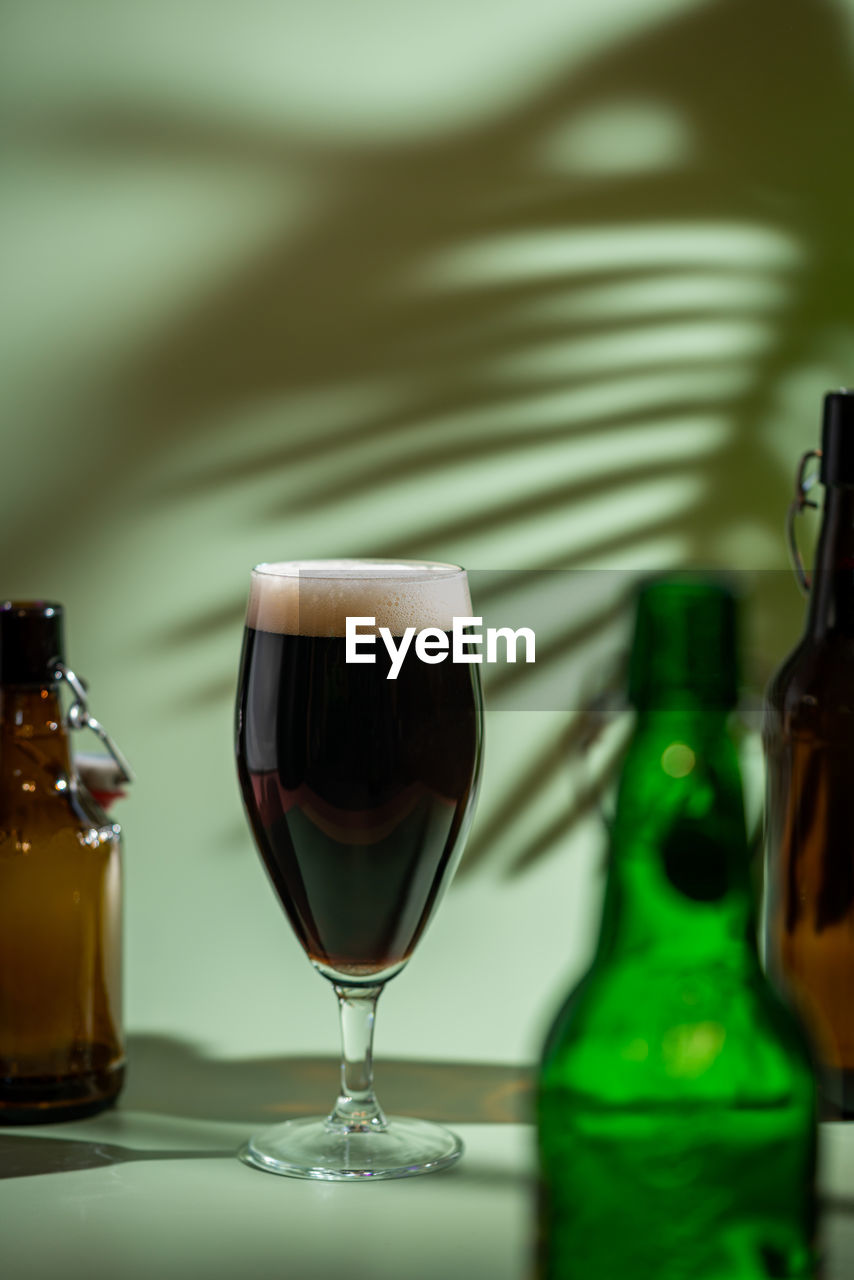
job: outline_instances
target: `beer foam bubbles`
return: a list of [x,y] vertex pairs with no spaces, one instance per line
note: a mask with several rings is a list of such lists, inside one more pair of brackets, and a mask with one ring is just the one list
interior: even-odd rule
[[453,618],[472,615],[467,576],[458,566],[436,562],[345,560],[293,561],[261,564],[253,568],[246,625],[265,632],[309,636],[345,637],[346,617],[374,617],[376,626],[359,628],[364,635],[385,626],[393,635],[402,636],[407,627],[452,630]]

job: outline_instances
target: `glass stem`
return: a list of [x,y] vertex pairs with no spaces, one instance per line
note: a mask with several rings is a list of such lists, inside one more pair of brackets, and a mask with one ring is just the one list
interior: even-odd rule
[[376,1004],[382,987],[349,987],[334,985],[339,1004],[342,1042],[341,1091],[334,1108],[328,1119],[328,1124],[352,1132],[384,1131],[387,1127],[387,1121],[374,1095],[372,1049]]

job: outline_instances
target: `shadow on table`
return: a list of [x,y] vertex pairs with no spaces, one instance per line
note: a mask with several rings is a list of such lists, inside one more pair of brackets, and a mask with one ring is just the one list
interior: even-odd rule
[[834,1215],[850,1217],[854,1217],[854,1197],[834,1195],[827,1195],[822,1198],[821,1202],[825,1211]]
[[38,1135],[33,1131],[19,1134],[0,1133],[0,1179],[9,1179],[63,1172],[76,1172],[133,1162],[187,1159],[234,1158],[234,1148],[186,1150],[164,1149],[138,1149],[120,1144],[70,1138],[59,1138]]
[[[166,1036],[146,1035],[130,1037],[128,1080],[119,1109],[196,1120],[256,1124],[310,1114],[326,1114],[334,1101],[338,1078],[338,1061],[325,1057],[210,1059],[190,1043]],[[378,1091],[386,1111],[454,1123],[507,1123],[527,1121],[531,1116],[531,1084],[524,1068],[491,1064],[383,1060],[377,1075]],[[234,1148],[140,1149],[116,1143],[24,1132],[0,1134],[0,1179],[94,1169],[130,1162],[184,1159],[234,1158]],[[465,1170],[476,1182],[506,1180],[506,1171],[471,1165]]]
[[[338,1089],[339,1065],[335,1058],[314,1056],[275,1057],[246,1059],[217,1059],[205,1057],[193,1044],[168,1036],[138,1035],[129,1039],[128,1082],[122,1097],[123,1108],[188,1118],[246,1123],[328,1113]],[[377,1091],[385,1112],[450,1123],[518,1123],[532,1119],[531,1075],[524,1067],[484,1063],[422,1062],[382,1059],[376,1069]]]
[[[59,1138],[28,1133],[14,1134],[0,1133],[0,1180],[59,1173],[72,1173],[143,1161],[219,1159],[236,1160],[236,1150],[234,1146],[217,1149],[140,1149],[120,1144],[72,1138]],[[502,1166],[495,1166],[467,1159],[441,1176],[465,1177],[467,1183],[485,1186],[494,1186],[518,1181],[521,1175]]]

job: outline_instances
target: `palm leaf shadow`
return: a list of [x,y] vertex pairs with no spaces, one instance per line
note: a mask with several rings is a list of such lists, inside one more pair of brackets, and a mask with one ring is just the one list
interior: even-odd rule
[[[495,562],[512,562],[515,535],[546,513],[555,521],[581,499],[612,499],[667,475],[695,477],[700,493],[690,513],[651,510],[641,529],[616,526],[582,545],[568,533],[533,555],[530,569],[565,568],[592,556],[623,556],[639,540],[665,533],[681,541],[680,564],[719,564],[722,535],[740,523],[757,535],[775,539],[789,486],[763,424],[773,418],[783,377],[825,353],[834,331],[852,332],[851,187],[837,157],[846,154],[852,116],[851,78],[841,14],[826,0],[777,0],[774,41],[756,58],[756,38],[768,25],[763,0],[714,0],[623,40],[492,120],[416,146],[312,146],[291,137],[155,111],[68,119],[54,131],[67,145],[108,157],[117,149],[242,163],[251,172],[274,173],[282,163],[334,177],[335,195],[297,237],[290,229],[210,286],[129,360],[120,384],[124,439],[94,462],[92,484],[106,483],[129,437],[144,441],[155,456],[168,452],[175,432],[202,443],[212,415],[236,422],[247,406],[282,399],[281,442],[247,449],[236,467],[200,464],[195,482],[209,492],[236,479],[259,490],[257,526],[274,541],[302,503],[320,516],[344,503],[364,504],[431,476],[430,490],[413,501],[411,524],[392,533],[362,524],[348,553],[468,559],[489,545]],[[722,441],[702,455],[636,467],[606,454],[590,475],[577,476],[570,462],[557,476],[546,449],[534,488],[476,486],[474,506],[463,512],[443,503],[444,479],[501,461],[505,478],[547,438],[526,425],[526,407],[549,392],[567,393],[567,416],[548,431],[559,442],[602,437],[628,420],[640,434],[689,404],[667,396],[667,381],[693,366],[699,378],[714,378],[722,360],[715,352],[616,358],[593,370],[577,366],[592,337],[603,344],[618,335],[647,339],[662,318],[655,308],[655,281],[716,269],[701,254],[680,250],[678,230],[717,227],[724,269],[782,281],[789,301],[767,320],[762,343],[734,359],[744,377],[703,402],[727,424]],[[555,279],[496,277],[418,289],[435,264],[473,245],[601,228],[626,237],[659,226],[675,227],[672,261],[578,264]],[[559,132],[625,100],[655,103],[683,125],[692,145],[685,161],[668,167],[568,175],[543,164],[544,150]],[[547,857],[608,781],[604,773],[559,819],[538,830],[537,799],[565,756],[552,747],[525,763],[512,803],[531,833],[514,862],[518,870]],[[525,315],[525,307],[560,291],[591,290],[646,279],[651,305],[647,315],[556,327]],[[288,404],[301,395],[382,384],[394,388],[389,406],[321,430],[287,420]],[[199,609],[153,639],[174,648],[238,626],[244,602],[236,598]],[[764,264],[726,256],[732,227],[758,228],[792,249],[791,261]],[[519,409],[518,431],[454,435],[435,426],[450,415],[502,416]],[[607,407],[621,384],[659,374],[664,389],[633,414]],[[483,866],[509,800],[480,813],[469,855],[470,866]],[[570,627],[543,654],[549,667],[571,662],[579,638]],[[541,347],[558,337],[565,347],[567,372],[550,372]],[[322,470],[324,451],[354,453],[346,475]],[[573,412],[573,399],[587,389],[599,395],[602,413]],[[675,316],[689,334],[706,315],[701,306],[687,306]],[[726,317],[734,329],[757,318],[749,306],[735,302]],[[179,502],[184,491],[166,486],[151,494],[154,503]],[[584,720],[568,728],[561,750],[576,751]],[[275,502],[263,497],[271,471],[282,479]],[[388,460],[358,461],[366,447],[388,450]],[[507,369],[519,355],[532,362],[510,377]],[[770,618],[771,588],[756,603]],[[315,555],[341,553],[340,546],[317,545]],[[226,672],[204,687],[225,689]]]

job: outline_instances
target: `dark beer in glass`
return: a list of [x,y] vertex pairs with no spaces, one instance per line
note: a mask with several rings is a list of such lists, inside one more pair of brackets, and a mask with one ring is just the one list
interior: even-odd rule
[[[451,633],[453,618],[471,615],[466,574],[454,565],[338,561],[260,565],[253,571],[237,704],[237,769],[249,822],[271,883],[309,959],[334,985],[341,1005],[344,1052],[341,1096],[330,1118],[288,1122],[251,1139],[244,1157],[258,1167],[291,1175],[326,1178],[391,1177],[442,1167],[459,1155],[459,1140],[438,1127],[411,1120],[387,1121],[375,1102],[370,1079],[370,1039],[375,1003],[383,984],[404,967],[453,873],[472,811],[480,761],[481,713],[477,665],[451,661],[450,642],[442,660],[423,661],[411,644],[396,676],[379,629],[385,626],[397,645],[408,627]],[[376,639],[357,648],[361,661],[347,661],[346,618],[362,618],[359,633]]]

